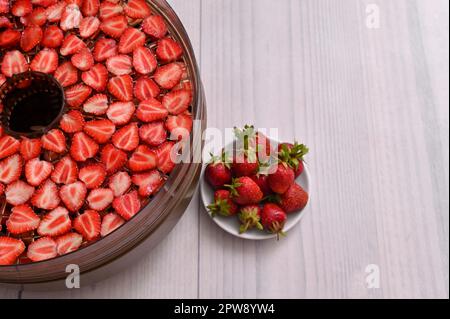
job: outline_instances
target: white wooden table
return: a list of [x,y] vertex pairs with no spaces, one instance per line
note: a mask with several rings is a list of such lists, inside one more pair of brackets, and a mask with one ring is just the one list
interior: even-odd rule
[[[313,179],[312,201],[307,216],[283,241],[254,242],[235,239],[218,229],[200,208],[198,194],[173,232],[138,264],[106,281],[77,290],[42,293],[0,289],[0,298],[56,297],[79,298],[317,298],[449,298],[449,147],[449,121],[448,0],[170,0],[190,34],[200,66],[208,100],[208,125],[222,128],[251,123],[261,127],[278,127],[282,137],[306,142],[312,150],[308,160]],[[366,267],[372,264],[380,271],[380,289],[367,288]],[[380,21],[379,28],[366,17],[374,11],[372,4],[378,5]]]

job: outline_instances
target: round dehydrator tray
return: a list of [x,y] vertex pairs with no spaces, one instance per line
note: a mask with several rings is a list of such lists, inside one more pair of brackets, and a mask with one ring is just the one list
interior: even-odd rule
[[176,39],[182,46],[184,50],[184,59],[193,89],[193,101],[191,107],[191,111],[194,122],[193,132],[190,137],[190,148],[189,157],[175,167],[166,183],[147,205],[130,220],[106,237],[76,251],[53,259],[27,264],[19,264],[8,266],[0,266],[0,284],[7,285],[26,285],[32,289],[60,289],[65,287],[65,280],[68,275],[66,267],[72,264],[79,266],[82,285],[99,281],[112,275],[135,262],[164,238],[171,230],[182,216],[198,186],[201,169],[201,163],[194,163],[195,154],[201,154],[203,145],[202,133],[206,127],[206,109],[204,93],[193,49],[186,31],[177,15],[165,0],[148,0],[153,10],[164,17],[168,26],[170,35]]

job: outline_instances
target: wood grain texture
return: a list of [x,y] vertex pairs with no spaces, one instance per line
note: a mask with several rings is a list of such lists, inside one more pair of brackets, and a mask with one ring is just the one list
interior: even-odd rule
[[[297,139],[308,144],[312,150],[307,161],[313,177],[312,201],[303,222],[281,241],[255,242],[238,240],[222,231],[207,217],[196,196],[175,230],[140,263],[107,281],[71,292],[41,293],[22,291],[20,297],[141,298],[320,298],[449,298],[449,199],[448,34],[448,2],[444,0],[342,0],[170,0],[187,28],[197,53],[208,102],[208,125],[222,129],[248,123],[264,128],[277,127],[281,139]],[[370,264],[379,265],[381,278],[380,289],[367,289],[365,268]],[[381,22],[379,30],[366,27],[366,6],[373,3],[379,6]],[[16,292],[0,290],[0,297],[14,297]]]

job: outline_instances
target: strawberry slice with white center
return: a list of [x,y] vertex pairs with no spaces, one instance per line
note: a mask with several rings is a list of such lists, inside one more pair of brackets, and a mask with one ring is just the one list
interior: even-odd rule
[[31,198],[31,202],[35,207],[48,210],[54,209],[58,206],[60,202],[60,198],[58,194],[58,188],[52,180],[49,179],[43,183],[36,191]]
[[117,197],[122,195],[130,188],[131,184],[131,178],[127,172],[118,172],[110,178],[109,184],[109,188],[113,191],[114,196]]
[[106,143],[110,140],[116,129],[115,125],[110,120],[105,119],[101,120],[97,120],[91,121],[86,123],[84,127],[84,132],[94,139],[97,143],[102,144]]
[[82,234],[83,238],[89,241],[96,239],[100,235],[101,227],[101,218],[98,212],[94,210],[87,210],[82,214],[76,217],[74,221],[74,229]]
[[110,214],[105,215],[102,220],[101,229],[100,233],[102,237],[104,237],[111,233],[115,230],[117,229],[125,223],[125,220],[118,215],[113,213],[108,213]]
[[128,17],[136,19],[143,19],[151,15],[152,12],[150,7],[146,1],[147,0],[130,0],[124,8],[125,13]]
[[107,112],[107,116],[111,121],[112,122],[117,125],[123,125],[128,123],[131,119],[135,111],[135,106],[133,102],[116,102],[112,104],[111,104]]
[[74,54],[71,58],[71,63],[72,61],[73,66],[82,71],[87,71],[93,67],[94,65],[94,59],[92,54],[89,49],[85,48],[86,49],[81,49],[78,53]]
[[166,94],[163,98],[162,103],[164,107],[168,109],[169,113],[173,115],[177,115],[182,113],[186,111],[189,107],[192,100],[191,92],[187,90],[175,90],[177,91],[172,91]]
[[85,17],[81,22],[79,28],[80,29],[79,33],[82,38],[88,38],[96,34],[99,29],[100,25],[100,21],[97,17],[91,16],[87,17]]
[[51,175],[52,181],[58,184],[71,184],[76,182],[78,175],[78,170],[76,162],[72,160],[70,156],[65,156],[60,160],[56,163],[55,168]]
[[124,33],[128,26],[128,22],[125,16],[121,15],[116,16],[108,18],[102,20],[104,21],[100,24],[100,29],[107,35],[108,35],[113,38],[120,38],[123,33]]
[[157,164],[157,160],[156,153],[151,149],[147,146],[141,144],[133,153],[128,162],[128,166],[132,171],[136,172],[140,172],[156,168]]
[[110,57],[117,55],[118,51],[117,44],[115,40],[106,38],[102,38],[97,41],[94,47],[94,49],[93,53],[95,61],[99,62],[103,62],[104,61]]
[[113,144],[118,148],[125,151],[131,151],[137,148],[139,144],[139,138],[138,127],[137,123],[132,123],[126,126],[125,126],[120,129],[113,135],[112,140]]
[[151,51],[151,50],[146,47],[142,46],[137,48],[133,51],[133,65],[135,69],[138,73],[146,75],[151,73],[155,70],[157,66],[157,62],[156,58]]
[[170,38],[165,38],[160,40],[159,39],[158,46],[156,52],[157,57],[162,61],[167,63],[168,62],[172,62],[177,60],[181,58],[183,51],[182,47],[174,40]]
[[84,124],[84,117],[82,113],[76,110],[72,110],[67,113],[63,115],[60,122],[60,126],[63,131],[70,134],[78,132],[83,130]]
[[138,119],[144,122],[152,122],[165,119],[169,113],[166,107],[162,105],[162,103],[155,99],[151,98],[140,103],[136,113]]
[[[0,33],[0,47],[7,48],[16,46],[18,42],[19,42],[21,37],[21,33],[16,30],[8,29]],[[1,26],[0,29],[2,29]]]
[[10,136],[7,135],[1,138],[0,139],[0,159],[7,157],[14,154],[18,152],[20,147],[20,142],[16,139]]
[[9,184],[19,179],[22,173],[22,168],[23,162],[21,157],[18,153],[14,155],[9,157],[1,161],[0,162],[0,182],[5,184]]
[[60,25],[61,29],[65,31],[71,30],[79,27],[82,19],[82,15],[80,10],[77,4],[70,4],[65,7],[65,8],[61,16]]
[[154,170],[147,173],[137,174],[132,176],[133,183],[139,187],[139,195],[144,197],[152,195],[159,191],[164,184],[165,180],[159,171]]
[[82,235],[72,232],[74,233],[68,233],[64,235],[60,236],[55,239],[55,241],[57,245],[57,251],[58,255],[64,255],[74,251],[78,250],[81,245],[83,241],[83,239]]
[[108,78],[108,71],[104,65],[102,64],[95,64],[89,71],[83,72],[81,77],[84,83],[86,84],[97,91],[103,91],[105,90]]
[[173,142],[166,142],[159,146],[156,150],[156,151],[158,158],[158,169],[162,172],[166,174],[168,174],[175,168],[178,157],[178,148],[177,148],[175,143]]
[[154,78],[155,82],[161,87],[165,89],[171,89],[175,87],[175,86],[179,84],[183,76],[183,69],[180,64],[176,63],[172,63],[160,67],[155,71]]
[[116,198],[115,198],[112,205],[115,210],[120,216],[126,220],[129,220],[140,211],[141,205],[138,195],[137,191],[134,191]]
[[66,100],[67,104],[72,107],[77,108],[81,106],[91,94],[93,92],[92,91],[91,87],[81,84],[77,84],[65,90]]
[[56,70],[54,74],[55,79],[60,83],[62,87],[67,87],[72,85],[78,82],[78,73],[77,69],[73,66],[71,62],[68,61],[60,65]]
[[0,266],[9,265],[15,264],[19,256],[23,253],[25,249],[25,245],[22,240],[15,239],[10,237],[0,237]]
[[82,168],[79,173],[79,179],[85,184],[88,189],[94,189],[100,187],[103,183],[106,177],[106,171],[103,165],[99,164],[92,164],[94,165],[89,165]]
[[100,7],[100,0],[84,0],[81,6],[81,9],[84,16],[93,16],[97,15],[98,12]]
[[24,20],[23,24],[29,26],[27,25],[32,25],[43,26],[46,22],[47,20],[46,9],[42,7],[36,7],[30,14],[26,16],[21,18],[21,21]]
[[104,20],[115,16],[121,15],[123,12],[123,7],[122,5],[117,3],[117,1],[103,1],[100,6],[99,13],[99,15],[100,19]]
[[164,37],[167,33],[168,31],[164,18],[158,15],[153,15],[148,17],[143,21],[142,25],[143,31],[154,39],[160,39]]
[[83,206],[85,198],[87,193],[87,189],[84,183],[78,181],[74,183],[62,186],[59,193],[62,201],[68,210],[72,212],[76,212]]
[[61,55],[65,56],[72,55],[80,51],[81,49],[86,48],[86,44],[79,38],[76,35],[72,34],[68,34],[64,39],[61,47],[60,50]]
[[53,129],[46,134],[41,137],[42,148],[57,153],[61,153],[65,152],[66,148],[66,139],[63,133],[63,132],[58,129]]
[[20,41],[20,45],[23,51],[27,52],[30,51],[38,45],[41,41],[43,36],[43,32],[41,28],[41,27],[33,25],[26,27],[22,33],[21,39]]
[[6,201],[10,204],[14,206],[25,204],[32,197],[34,192],[34,188],[23,181],[17,179],[17,181],[10,183],[7,187],[5,191]]
[[88,135],[83,132],[78,132],[73,136],[72,143],[70,150],[70,153],[73,159],[78,162],[83,162],[89,159],[94,157],[97,153],[99,149],[99,145],[92,139]]
[[141,140],[147,144],[151,146],[159,146],[167,140],[167,132],[164,125],[164,122],[160,121],[156,121],[158,122],[153,122],[148,124],[142,125],[139,129],[139,135]]
[[6,223],[7,228],[10,233],[16,235],[21,234],[37,229],[41,221],[38,215],[37,216],[30,206],[26,205],[19,205],[12,208],[11,213]]
[[144,33],[135,28],[127,28],[123,33],[120,38],[119,45],[119,52],[124,54],[128,54],[133,52],[135,49],[144,45],[146,40],[146,37]]
[[101,156],[101,160],[104,165],[106,170],[108,174],[112,174],[116,172],[122,168],[126,163],[128,158],[126,153],[118,149],[112,145],[108,144],[102,149]]
[[33,186],[37,186],[41,184],[45,180],[49,177],[53,170],[53,166],[50,162],[38,160],[40,159],[38,157],[27,162],[25,166],[25,174],[28,184]]
[[127,55],[116,55],[118,56],[114,56],[107,59],[106,65],[109,72],[114,74],[115,75],[119,75],[130,74],[131,72],[132,64],[133,62],[131,58]]
[[112,202],[114,198],[114,196],[112,190],[108,188],[101,188],[97,189],[93,189],[88,196],[87,199],[88,204],[90,208],[99,211],[101,211],[107,208]]
[[158,85],[151,79],[147,77],[144,76],[139,78],[136,82],[134,90],[134,94],[137,99],[141,101],[147,100],[152,98],[156,98],[160,93],[160,89]]
[[14,16],[18,17],[22,17],[27,15],[31,13],[32,11],[32,5],[30,0],[16,0],[12,6],[11,8],[11,12]]
[[104,94],[96,94],[90,98],[85,102],[83,106],[83,110],[87,113],[93,114],[96,115],[104,115],[108,109],[108,99],[106,95]]
[[58,66],[58,56],[55,50],[53,49],[44,49],[38,52],[38,53],[33,59],[30,66],[31,70],[34,71],[50,74],[49,73],[54,73]]
[[64,35],[62,31],[59,27],[54,25],[49,25],[45,30],[43,34],[42,40],[41,42],[42,46],[49,48],[57,48],[61,46],[64,39]]
[[9,13],[10,9],[10,1],[8,0],[0,0],[0,13]]
[[181,140],[185,139],[189,137],[192,130],[193,125],[193,121],[191,113],[184,113],[177,116],[169,116],[165,123],[166,128],[170,133],[170,140]]
[[133,97],[133,81],[130,75],[120,75],[122,76],[117,76],[110,79],[108,83],[108,89],[111,94],[119,100],[125,102],[131,101]]
[[46,11],[47,19],[50,22],[56,22],[60,21],[61,18],[63,13],[66,6],[67,5],[65,1],[60,1],[55,4],[48,7]]
[[1,70],[3,74],[7,77],[12,77],[13,75],[22,73],[27,71],[29,67],[29,66],[25,58],[21,52],[16,50],[13,50],[5,53],[1,66]]
[[21,141],[20,148],[20,153],[25,161],[27,161],[34,158],[39,157],[41,152],[41,143],[40,139],[31,139],[24,137],[23,136]]
[[35,262],[46,260],[53,258],[57,256],[57,244],[52,238],[48,237],[43,237],[33,242],[28,246],[27,257],[31,260]]

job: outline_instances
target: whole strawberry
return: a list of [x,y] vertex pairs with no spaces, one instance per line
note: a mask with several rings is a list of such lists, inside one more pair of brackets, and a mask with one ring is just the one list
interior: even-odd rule
[[308,147],[303,144],[298,144],[297,142],[294,144],[286,143],[280,144],[278,148],[280,161],[287,163],[291,167],[293,168],[295,173],[295,177],[299,176],[303,173],[304,169],[303,158],[309,151]]
[[218,214],[227,217],[236,215],[238,212],[238,207],[231,198],[231,192],[227,190],[217,190],[214,195],[214,203],[208,206],[207,207],[214,218]]
[[223,152],[221,157],[215,157],[213,156],[205,171],[205,177],[207,181],[214,189],[218,189],[231,182],[232,176],[230,166],[227,162],[226,158],[226,154]]
[[234,145],[236,154],[233,159],[232,169],[234,176],[238,177],[249,176],[254,175],[258,171],[259,165],[257,158],[256,147],[256,133],[253,126],[246,125],[243,129],[234,128],[234,132],[236,137],[236,141]]
[[268,176],[268,184],[272,191],[278,194],[284,194],[294,182],[295,178],[294,170],[285,163],[279,163],[276,171]]
[[243,207],[242,207],[238,216],[241,223],[240,229],[239,230],[240,234],[244,233],[249,230],[255,228],[260,229],[258,230],[263,230],[263,227],[260,221],[261,219],[261,210],[260,206],[256,205],[248,205]]
[[252,175],[251,178],[260,188],[263,193],[264,197],[265,196],[271,195],[272,191],[269,186],[268,181],[268,175],[260,174],[254,174],[256,175]]
[[285,223],[287,219],[287,214],[277,205],[272,203],[268,203],[263,206],[261,217],[261,222],[263,226],[268,232],[279,235],[284,235],[283,231]]
[[288,214],[294,212],[298,211],[302,209],[307,205],[309,197],[308,193],[298,184],[294,183],[284,194],[280,195],[280,199],[279,203],[282,209]]
[[234,176],[238,177],[249,176],[253,175],[258,171],[259,165],[255,157],[252,159],[245,155],[239,155],[234,158],[232,166],[232,171],[234,175]]
[[232,198],[234,202],[240,205],[248,205],[257,204],[263,199],[263,194],[261,190],[257,184],[249,177],[242,177],[233,179],[231,185],[226,185],[230,190]]

